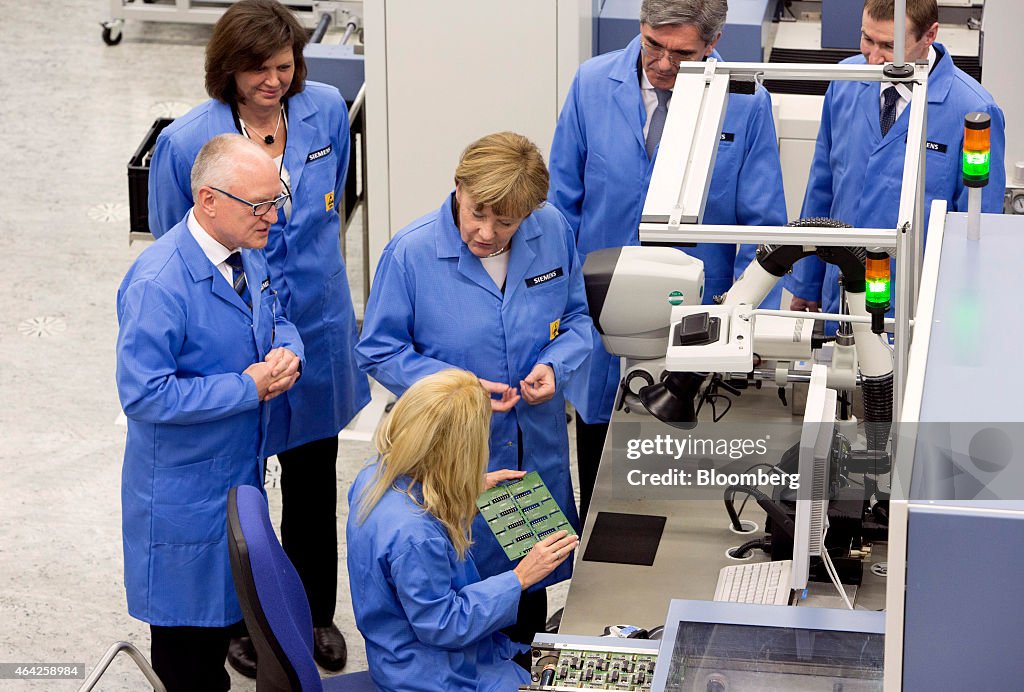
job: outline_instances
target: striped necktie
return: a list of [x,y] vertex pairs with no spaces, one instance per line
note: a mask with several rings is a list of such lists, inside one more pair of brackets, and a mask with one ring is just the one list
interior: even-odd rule
[[233,288],[251,310],[252,306],[251,295],[248,288],[244,272],[241,254],[237,251],[229,255],[225,261],[232,269],[232,282]]

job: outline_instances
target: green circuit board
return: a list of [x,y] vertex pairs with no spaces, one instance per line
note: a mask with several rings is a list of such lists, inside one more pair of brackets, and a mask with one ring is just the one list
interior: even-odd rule
[[529,472],[521,479],[503,482],[497,486],[484,492],[477,500],[479,510],[510,560],[516,560],[524,556],[536,543],[555,531],[564,530],[573,535],[577,535],[537,472]]

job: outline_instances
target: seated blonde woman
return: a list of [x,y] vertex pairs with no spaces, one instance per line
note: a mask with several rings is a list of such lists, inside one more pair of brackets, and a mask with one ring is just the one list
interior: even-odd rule
[[512,570],[483,579],[467,552],[474,538],[471,531],[478,494],[502,480],[520,478],[524,471],[501,470],[487,473],[491,398],[474,374],[450,368],[419,380],[404,393],[376,436],[379,455],[361,471],[349,491],[350,512],[347,527],[348,565],[351,593],[357,625],[365,639],[369,668],[375,684],[383,690],[514,690],[530,678],[511,658],[522,649],[498,631],[514,622],[521,593],[547,576],[570,555],[578,539],[560,531],[537,544]]

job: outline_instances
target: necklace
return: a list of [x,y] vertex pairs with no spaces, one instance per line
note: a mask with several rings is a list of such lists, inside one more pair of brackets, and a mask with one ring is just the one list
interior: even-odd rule
[[505,246],[498,250],[485,256],[487,258],[491,258],[502,254],[506,252],[509,248],[509,244],[506,244]]
[[[270,146],[274,144],[282,122],[284,112],[283,103],[279,112],[277,123],[273,134],[262,135],[263,142],[267,145]],[[246,135],[249,136],[249,130],[251,130],[258,135],[262,134],[239,117],[239,121],[240,123],[246,131]]]

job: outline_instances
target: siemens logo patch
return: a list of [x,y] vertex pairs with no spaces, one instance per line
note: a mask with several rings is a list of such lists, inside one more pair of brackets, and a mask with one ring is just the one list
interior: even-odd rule
[[[926,141],[925,146],[926,150],[933,151],[944,154],[948,152],[948,147],[946,144],[930,141]],[[908,143],[907,142],[906,137],[904,140],[904,144]]]
[[559,266],[558,268],[537,276],[526,278],[525,283],[527,287],[533,287],[555,279],[564,275],[563,269]]
[[332,150],[332,145],[328,145],[328,146],[322,149],[316,151],[309,154],[307,158],[307,163],[313,162],[330,154]]
[[720,141],[725,142],[733,142],[735,139],[735,134],[728,132],[722,132],[720,136]]
[[[269,288],[270,284],[270,279],[266,277],[261,284],[260,290],[261,292]],[[802,319],[797,321],[802,322]]]

